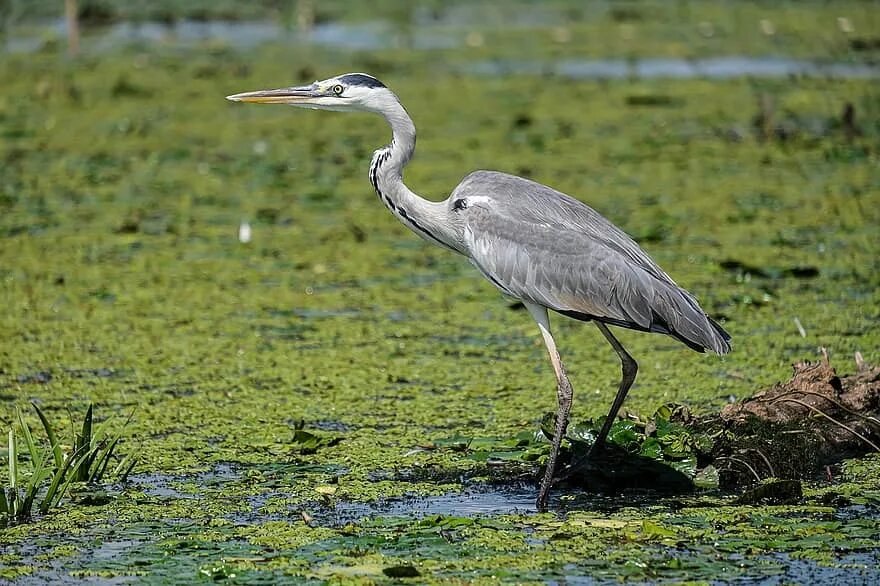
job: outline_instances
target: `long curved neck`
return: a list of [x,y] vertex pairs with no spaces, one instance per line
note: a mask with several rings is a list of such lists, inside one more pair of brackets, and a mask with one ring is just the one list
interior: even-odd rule
[[415,149],[416,131],[413,121],[400,103],[395,99],[389,99],[379,111],[390,125],[392,132],[392,140],[390,144],[374,153],[369,172],[370,180],[379,198],[394,215],[405,225],[421,237],[435,244],[454,250],[451,244],[453,240],[446,222],[446,204],[429,201],[412,192],[404,183],[402,175],[403,169],[412,157]]

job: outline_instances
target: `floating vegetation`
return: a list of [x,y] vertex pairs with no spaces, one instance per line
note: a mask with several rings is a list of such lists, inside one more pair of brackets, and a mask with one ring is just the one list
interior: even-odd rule
[[300,420],[296,425],[291,442],[299,453],[304,455],[313,454],[320,448],[333,446],[339,443],[343,438],[339,436],[334,437],[332,436],[320,435],[304,430],[305,420]]

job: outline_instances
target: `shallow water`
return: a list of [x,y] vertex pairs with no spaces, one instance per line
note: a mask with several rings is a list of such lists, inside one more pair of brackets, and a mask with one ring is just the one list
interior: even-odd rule
[[[638,540],[634,532],[643,527],[644,512],[633,517],[636,510],[650,511],[653,519],[665,518],[663,532],[670,528],[701,527],[700,510],[711,515],[721,503],[704,497],[682,501],[661,498],[646,492],[613,496],[555,492],[549,507],[556,515],[540,515],[533,510],[535,488],[529,484],[497,485],[478,484],[442,494],[381,499],[368,503],[345,501],[300,503],[286,511],[267,515],[262,509],[270,500],[289,497],[283,486],[275,485],[250,502],[250,509],[207,524],[196,519],[166,517],[133,524],[99,523],[85,527],[85,533],[73,538],[61,535],[18,551],[22,562],[39,566],[38,572],[15,581],[20,584],[128,583],[141,581],[137,572],[151,567],[152,580],[162,582],[224,566],[225,561],[269,560],[295,556],[319,565],[342,547],[363,547],[367,543],[378,543],[392,558],[397,555],[410,564],[410,556],[449,550],[449,555],[473,555],[462,543],[463,533],[513,529],[521,543],[535,554],[571,538],[585,527],[593,527],[606,538],[615,534]],[[875,552],[849,551],[826,562],[801,557],[793,550],[746,557],[730,547],[738,538],[730,525],[710,530],[721,550],[707,561],[707,547],[701,538],[645,542],[633,569],[654,566],[651,580],[638,572],[630,574],[629,583],[655,583],[659,579],[707,579],[711,583],[727,583],[729,579],[766,584],[805,583],[871,583],[880,578]],[[223,464],[197,475],[142,475],[132,479],[131,485],[146,489],[145,493],[169,503],[192,495],[170,492],[161,487],[183,483],[202,486],[210,496],[202,505],[195,503],[191,511],[209,505],[211,498],[226,498],[255,478],[248,467]],[[810,530],[802,521],[811,519],[818,528],[856,518],[861,523],[880,520],[880,508],[842,507],[832,516],[802,511],[780,512],[753,525],[767,540],[782,539],[780,531]],[[549,584],[603,584],[616,582],[620,568],[593,555],[561,567],[542,581]],[[76,553],[49,564],[38,561],[52,546],[78,544]],[[242,539],[241,530],[248,532],[265,523],[276,535],[270,544]],[[324,541],[296,545],[303,531],[311,531],[303,519],[318,532],[331,527],[342,533],[324,533]],[[245,582],[263,583],[272,573],[251,574],[241,565],[237,571]],[[760,509],[748,508],[742,514],[761,517]],[[784,529],[783,517],[789,517],[793,529]],[[368,576],[379,569],[363,567]],[[73,578],[69,572],[75,566],[79,573]],[[288,538],[283,534],[298,526]]]
[[[380,21],[361,23],[323,22],[306,31],[298,31],[275,22],[207,21],[182,20],[171,24],[159,22],[121,22],[88,30],[84,41],[88,51],[102,53],[123,47],[155,44],[181,47],[213,43],[245,50],[267,43],[322,46],[350,50],[375,50],[401,48],[420,50],[439,50],[466,47],[466,34],[459,28],[420,27],[415,33],[403,37],[391,23]],[[477,60],[463,67],[463,73],[486,76],[524,75],[553,75],[575,79],[728,79],[737,77],[780,78],[795,76],[837,79],[874,79],[880,77],[880,67],[865,63],[814,61],[776,56],[763,57],[732,55],[699,59],[665,58],[603,59],[565,58],[548,61],[510,60]],[[7,41],[7,52],[26,53],[41,50],[46,32],[64,38],[65,26],[63,21],[44,24],[25,35],[13,32]]]
[[574,79],[726,79],[741,77],[766,78],[808,77],[835,79],[874,79],[880,77],[880,67],[866,64],[840,63],[826,63],[780,57],[763,57],[730,56],[700,59],[615,59],[577,60],[565,59],[557,61],[536,62],[520,61],[511,62],[497,61],[479,61],[469,65],[464,69],[468,74],[497,76],[512,75],[552,75]]
[[[531,514],[535,512],[535,487],[478,487],[457,492],[427,497],[405,497],[397,499],[388,499],[373,503],[337,503],[330,516],[336,524],[343,524],[376,516],[417,518],[433,515],[468,517],[484,515]],[[550,505],[554,509],[558,504],[558,498],[554,498]]]
[[[309,31],[300,31],[273,21],[203,21],[181,20],[173,23],[153,22],[122,22],[86,29],[83,41],[87,50],[100,53],[124,47],[155,44],[170,47],[183,47],[211,43],[242,49],[252,48],[268,42],[323,46],[352,50],[377,50],[397,47],[403,42],[402,38],[394,34],[392,26],[387,22],[347,23],[331,22],[317,23]],[[6,50],[11,53],[28,53],[41,50],[47,34],[61,38],[66,38],[66,26],[63,20],[28,26],[30,32],[13,31],[6,42]],[[422,50],[445,49],[464,45],[460,35],[446,35],[436,32],[412,38],[411,48]]]

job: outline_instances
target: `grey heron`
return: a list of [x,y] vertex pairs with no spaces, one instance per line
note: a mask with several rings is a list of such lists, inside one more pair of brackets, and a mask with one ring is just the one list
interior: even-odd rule
[[638,365],[609,329],[608,325],[669,335],[697,352],[712,351],[720,355],[730,352],[730,335],[704,312],[695,298],[672,280],[626,233],[581,201],[534,181],[501,172],[480,170],[468,174],[443,202],[428,201],[410,190],[403,181],[402,171],[413,155],[416,141],[415,125],[396,95],[375,77],[362,73],[348,73],[304,86],[246,92],[226,97],[231,101],[281,104],[321,110],[370,112],[383,116],[391,128],[392,142],[373,154],[368,176],[377,195],[395,217],[424,240],[465,256],[500,292],[521,301],[536,322],[548,351],[557,382],[557,409],[555,430],[536,502],[537,509],[545,511],[562,440],[568,427],[573,391],[551,331],[548,309],[578,320],[593,321],[621,360],[622,376],[613,404],[590,451],[601,449],[637,372]]

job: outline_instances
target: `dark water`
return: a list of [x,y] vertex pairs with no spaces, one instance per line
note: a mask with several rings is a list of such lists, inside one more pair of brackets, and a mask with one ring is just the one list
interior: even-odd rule
[[333,510],[325,513],[331,524],[340,525],[371,517],[422,517],[436,515],[466,517],[512,514],[527,514],[535,512],[535,487],[494,487],[465,490],[461,493],[449,493],[437,496],[419,497],[404,497],[396,499],[388,499],[375,503],[361,503],[339,502]]

